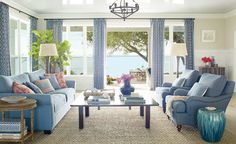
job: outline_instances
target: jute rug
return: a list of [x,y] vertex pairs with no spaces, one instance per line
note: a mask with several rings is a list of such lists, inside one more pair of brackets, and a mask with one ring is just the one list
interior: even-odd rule
[[[90,108],[90,117],[85,118],[85,126],[83,130],[78,130],[78,112],[77,108],[72,108],[56,127],[51,135],[46,135],[42,133],[36,133],[33,141],[29,140],[25,143],[42,144],[199,144],[206,143],[201,138],[197,130],[190,127],[183,127],[181,132],[178,132],[175,125],[167,119],[166,115],[162,113],[161,109],[158,107],[151,107],[151,128],[147,130],[144,126],[144,118],[139,116],[139,108],[132,107],[132,111],[127,108],[101,108],[101,110],[97,110],[97,108]],[[226,130],[220,143],[231,144],[236,144],[236,138],[233,134]]]

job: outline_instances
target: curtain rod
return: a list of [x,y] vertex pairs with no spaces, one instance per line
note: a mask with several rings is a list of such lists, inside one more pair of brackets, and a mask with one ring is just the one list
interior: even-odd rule
[[38,20],[38,18],[27,13],[16,8],[12,6],[10,6],[10,5],[3,2],[1,2],[7,5],[11,8],[19,12],[20,13],[22,13],[29,16],[34,18]]
[[[92,20],[95,18],[50,18],[52,19],[47,18],[43,20],[54,20],[58,19],[65,20]],[[189,19],[187,18],[164,18],[162,19],[171,20],[180,20]],[[142,20],[146,20],[155,19],[153,18],[129,18],[126,20],[132,19],[130,20],[134,19],[138,19],[137,20],[139,19]],[[119,19],[123,21],[123,19],[119,18],[103,18],[106,19]],[[195,18],[188,18],[191,19],[195,20]]]

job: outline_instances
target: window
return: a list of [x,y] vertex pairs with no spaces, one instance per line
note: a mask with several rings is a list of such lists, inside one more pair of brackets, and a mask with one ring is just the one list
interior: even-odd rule
[[93,25],[91,20],[91,22],[83,21],[78,21],[74,22],[64,22],[63,29],[63,39],[69,41],[71,45],[71,53],[72,57],[70,61],[70,65],[67,69],[67,71],[70,71],[69,74],[76,75],[92,75],[93,73],[93,42],[92,44],[93,38]]
[[[166,26],[165,27],[165,42],[164,40],[165,48],[164,66],[164,73],[169,75],[173,75],[176,74],[177,66],[177,62],[176,57],[171,56],[170,53],[171,49],[171,45],[174,43],[184,43],[185,41],[184,30],[184,26],[183,22],[167,22]],[[185,67],[181,60],[180,62],[179,71],[182,72],[185,68]]]
[[9,38],[10,42],[11,66],[11,71],[12,75],[15,75],[26,72],[30,72],[31,70],[31,64],[30,57],[28,54],[30,50],[30,21],[29,19],[27,20],[19,18],[17,18],[12,15],[10,15],[10,21],[9,25],[10,29]]

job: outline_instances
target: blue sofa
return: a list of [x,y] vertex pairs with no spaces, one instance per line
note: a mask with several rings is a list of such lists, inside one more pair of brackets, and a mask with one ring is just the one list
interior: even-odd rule
[[[166,110],[166,104],[165,99],[167,95],[173,95],[175,90],[178,89],[184,89],[189,90],[194,84],[194,83],[198,81],[200,76],[199,72],[195,70],[185,70],[181,76],[181,77],[176,80],[177,81],[172,84],[173,83],[163,83],[162,87],[157,87],[156,90],[157,99],[156,99],[159,104],[159,106],[163,108],[163,111],[165,114]],[[178,80],[182,81],[180,84]]]
[[[212,74],[203,74],[200,79],[198,84],[196,84],[189,90],[191,91],[180,89],[176,90],[173,95],[178,95],[187,96],[189,97],[185,100],[179,100],[173,101],[171,106],[172,110],[172,119],[177,126],[178,131],[180,131],[182,127],[182,125],[187,125],[195,127],[197,126],[197,112],[199,108],[208,107],[215,107],[219,109],[221,109],[225,111],[230,100],[234,92],[235,82],[231,81],[227,81],[225,77],[223,76],[216,75]],[[204,90],[201,96],[199,92],[203,90],[201,86],[206,86],[207,88],[205,92]],[[169,97],[171,97],[171,95],[166,97],[166,101],[168,101]],[[195,95],[191,96],[189,96],[193,93],[195,93]],[[197,85],[199,86],[194,86]]]
[[[14,95],[25,96],[28,98],[31,98],[37,100],[37,107],[35,110],[35,117],[34,126],[35,130],[40,131],[44,131],[45,134],[50,134],[57,124],[70,109],[70,104],[74,101],[76,92],[75,89],[75,81],[66,81],[68,88],[58,89],[53,92],[45,94],[16,94],[12,92],[12,85],[13,81],[16,81],[20,83],[29,82],[33,82],[40,79],[40,76],[44,76],[45,72],[44,70],[40,70],[30,73],[26,73],[14,76],[0,76],[0,97],[10,96]],[[9,113],[10,117],[15,118],[19,117],[19,113],[15,112],[11,112],[13,113]],[[29,111],[25,111],[25,117],[29,119],[30,115]],[[28,121],[25,122],[29,123]]]

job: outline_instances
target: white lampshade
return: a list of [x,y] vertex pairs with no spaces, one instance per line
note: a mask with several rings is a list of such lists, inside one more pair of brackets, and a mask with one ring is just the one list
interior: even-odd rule
[[188,55],[186,47],[186,43],[174,43],[172,46],[171,51],[171,55],[174,56],[184,56]]
[[52,43],[47,43],[49,44],[41,44],[40,47],[39,56],[57,56],[58,55],[57,51],[56,44]]

